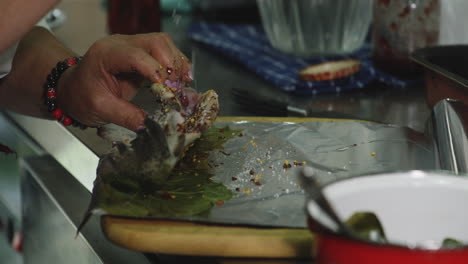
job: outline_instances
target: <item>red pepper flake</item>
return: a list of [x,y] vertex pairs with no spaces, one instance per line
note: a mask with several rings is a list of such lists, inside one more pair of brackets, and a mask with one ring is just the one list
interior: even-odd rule
[[302,166],[306,164],[305,162],[300,162],[294,161],[294,165],[297,166]]
[[256,183],[255,181],[255,185],[259,186],[262,185],[261,183],[257,181]]
[[250,179],[250,182],[255,182],[255,179]]
[[270,169],[272,169],[272,166],[267,167]]
[[239,178],[235,177],[230,178],[233,180],[231,181],[235,181]]
[[256,173],[252,170],[250,170],[249,173],[250,175],[254,175]]
[[238,135],[239,137],[243,137],[244,136],[243,133],[239,133]]
[[217,206],[219,207],[223,205],[224,203],[224,201],[222,200],[218,200],[216,203]]
[[240,192],[240,188],[235,188],[236,193],[237,192]]
[[397,15],[401,18],[402,18],[407,16],[410,12],[410,7],[408,6],[404,8],[400,14]]

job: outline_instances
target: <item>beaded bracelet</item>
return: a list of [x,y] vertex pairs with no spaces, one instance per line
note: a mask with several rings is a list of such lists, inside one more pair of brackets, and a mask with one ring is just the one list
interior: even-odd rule
[[62,109],[57,107],[56,100],[57,87],[58,81],[62,74],[70,67],[77,64],[83,57],[71,57],[57,63],[57,65],[53,68],[51,72],[47,77],[47,79],[44,85],[45,91],[45,104],[50,112],[54,118],[60,122],[65,126],[73,125],[73,126],[82,128],[83,130],[86,126],[66,115],[64,113]]

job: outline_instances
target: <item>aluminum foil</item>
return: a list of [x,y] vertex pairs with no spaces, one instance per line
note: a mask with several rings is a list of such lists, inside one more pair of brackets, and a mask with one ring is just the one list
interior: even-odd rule
[[202,216],[179,218],[180,219],[215,223],[281,227],[294,227],[301,228],[306,226],[304,206],[305,201],[304,192],[299,184],[298,173],[305,165],[314,168],[321,183],[325,184],[336,180],[359,175],[402,170],[432,170],[436,169],[433,142],[422,134],[406,128],[388,125],[355,121],[315,121],[300,123],[278,122],[216,122],[217,126],[222,127],[228,125],[232,128],[242,130],[242,135],[228,141],[223,152],[212,153],[211,160],[218,165],[213,179],[224,184],[235,193],[234,197],[219,207],[214,207],[208,215]]
[[[312,167],[316,173],[316,177],[323,184],[355,176],[397,171],[418,170],[430,171],[439,170],[447,170],[459,174],[467,173],[468,167],[467,106],[450,100],[444,100],[435,107],[425,134],[403,127],[368,122],[347,120],[334,121],[325,119],[299,123],[289,122],[259,122],[243,121],[237,122],[219,121],[214,124],[220,128],[228,126],[240,132],[224,144],[224,150],[211,152],[209,159],[213,165],[214,181],[222,183],[234,193],[234,197],[223,204],[214,206],[209,213],[198,216],[172,218],[168,219],[196,221],[208,223],[297,228],[306,227],[305,194],[299,183],[299,172],[306,166]],[[120,137],[132,137],[127,132],[122,133],[112,133]]]

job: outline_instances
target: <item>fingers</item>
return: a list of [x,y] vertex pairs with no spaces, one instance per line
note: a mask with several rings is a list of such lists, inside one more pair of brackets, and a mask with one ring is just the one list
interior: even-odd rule
[[[115,124],[126,128],[133,131],[137,131],[139,127],[143,126],[146,115],[144,111],[140,108],[133,104],[123,99],[117,99],[116,99],[108,103],[106,107],[102,107],[100,110],[100,115],[102,119]],[[115,109],[120,109],[116,112]]]
[[111,55],[106,57],[105,60],[106,67],[110,74],[116,75],[122,73],[128,73],[137,72],[146,78],[153,82],[159,81],[162,77],[156,73],[163,67],[159,62],[142,49],[140,48],[128,46],[122,49],[115,48],[109,51]]
[[188,59],[175,45],[171,37],[165,33],[152,33],[148,34],[137,35],[132,41],[136,45],[144,49],[162,65],[161,69],[158,72],[163,80],[168,79],[172,81],[178,81],[182,80],[185,82],[191,82],[190,74],[191,66]]
[[179,80],[183,80],[185,82],[190,82],[192,81],[191,70],[191,65],[188,58],[176,47],[172,39],[169,35],[165,35],[168,36],[164,38],[169,48],[171,49],[174,56],[174,65],[176,78]]

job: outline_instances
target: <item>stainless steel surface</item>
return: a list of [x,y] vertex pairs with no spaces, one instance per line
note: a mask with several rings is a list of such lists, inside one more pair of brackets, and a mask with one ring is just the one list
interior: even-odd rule
[[439,169],[452,171],[458,174],[464,173],[468,173],[468,106],[460,102],[447,99],[440,102],[434,107],[431,124],[433,137],[435,141],[437,149],[438,162],[440,165]]
[[30,134],[33,139],[48,153],[49,153],[63,166],[79,180],[81,184],[91,191],[96,172],[95,171],[99,160],[92,150],[85,145],[69,130],[54,121],[45,120],[17,114],[13,113],[9,113],[10,117],[21,127]]
[[18,157],[27,157],[32,156],[41,155],[45,152],[39,145],[28,137],[21,129],[14,125],[12,121],[0,111],[0,143],[5,145],[16,152],[16,154],[13,153],[9,154],[0,153],[0,202],[3,202],[5,206],[16,218],[20,219],[21,214],[20,209],[21,204],[20,191],[20,182],[18,161],[19,161]]
[[8,207],[6,207],[0,200],[0,226],[3,228],[0,228],[0,259],[1,263],[15,264],[19,264],[23,263],[22,255],[18,252],[13,249],[10,239],[14,232],[21,232],[20,220],[18,217],[12,214]]
[[0,263],[17,264],[23,263],[22,255],[14,250],[12,246],[11,236],[21,231],[21,203],[19,168],[19,157],[23,157],[41,155],[44,151],[34,142],[26,136],[24,132],[16,126],[0,111],[0,144],[5,145],[15,152],[10,154],[0,153]]
[[21,161],[22,172],[23,220],[24,244],[23,248],[25,264],[32,263],[36,264],[47,263],[75,263],[79,264],[86,263],[152,263],[143,254],[120,248],[110,243],[101,232],[99,218],[94,218],[89,223],[75,239],[76,227],[87,207],[90,194],[73,176],[68,173],[51,156],[30,157]]

